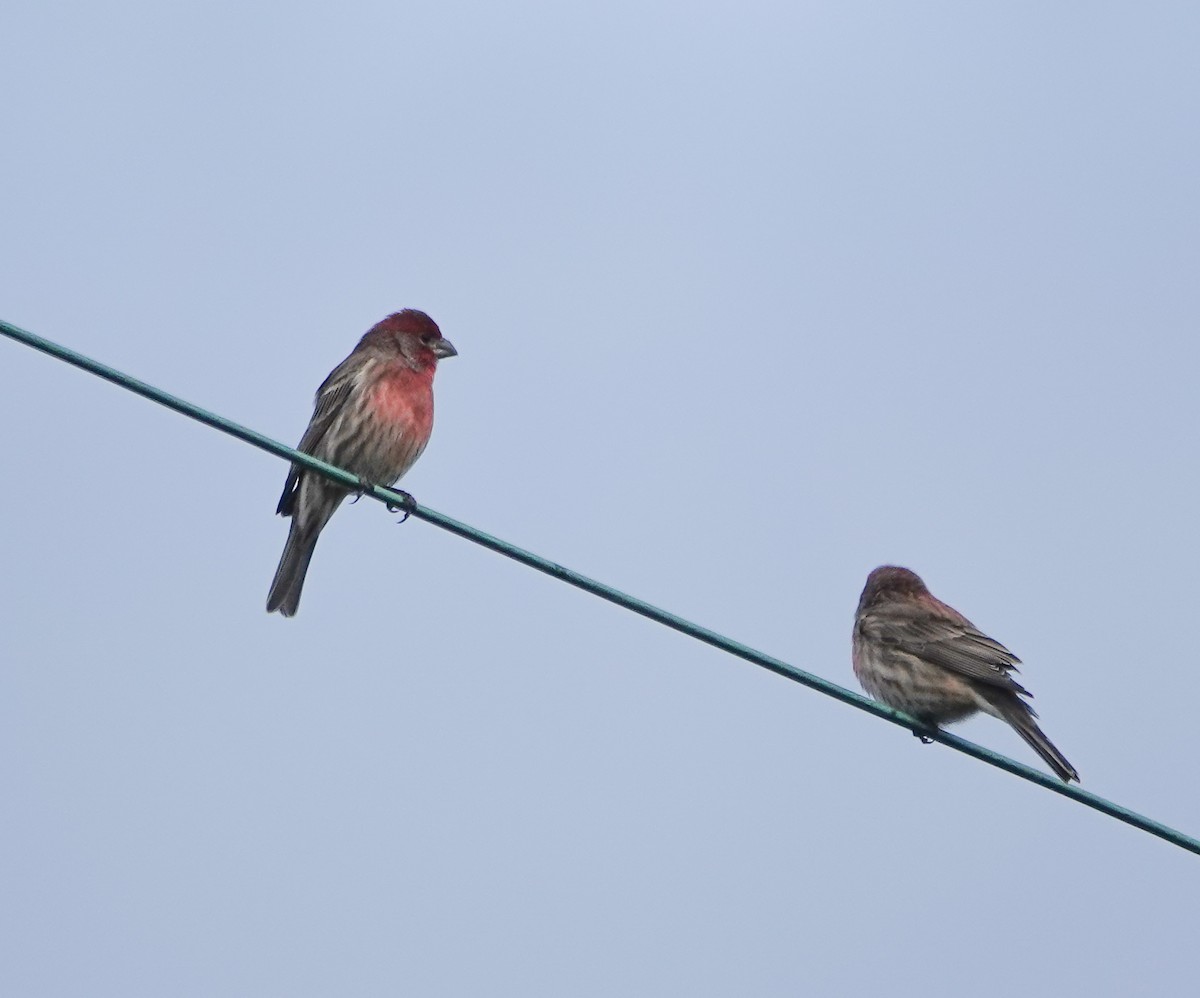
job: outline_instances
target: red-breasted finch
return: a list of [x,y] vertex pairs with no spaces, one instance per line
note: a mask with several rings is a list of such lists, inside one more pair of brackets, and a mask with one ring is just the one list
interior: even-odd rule
[[[347,358],[336,367],[316,392],[315,411],[297,449],[359,476],[365,484],[390,486],[400,479],[423,452],[431,434],[433,418],[432,384],[438,361],[458,353],[431,318],[421,311],[406,309],[386,317],[367,332]],[[268,596],[267,611],[289,616],[296,614],[306,573],[319,534],[349,491],[321,475],[292,465],[276,512],[291,519],[290,532]]]
[[853,633],[852,653],[853,669],[860,683],[872,697],[931,726],[955,722],[982,710],[1009,723],[1063,781],[1080,780],[1077,771],[1038,727],[1035,712],[1022,697],[1033,696],[1011,677],[1020,660],[1003,645],[979,631],[966,617],[933,596],[918,575],[905,568],[884,565],[871,572],[858,604]]

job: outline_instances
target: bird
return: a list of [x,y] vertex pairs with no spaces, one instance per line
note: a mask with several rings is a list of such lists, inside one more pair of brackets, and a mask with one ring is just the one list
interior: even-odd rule
[[855,675],[868,695],[933,727],[962,720],[980,711],[1006,721],[1064,782],[1079,781],[1079,774],[1036,723],[1037,714],[1024,698],[1033,696],[1011,677],[1021,660],[998,641],[984,634],[961,613],[934,597],[919,576],[907,568],[885,565],[871,571],[859,600],[853,629],[852,662]]
[[[439,360],[458,355],[456,349],[426,312],[405,308],[386,317],[365,333],[351,353],[329,375],[316,392],[314,412],[297,449],[358,476],[364,490],[374,485],[392,486],[410,469],[428,444],[433,424],[433,380]],[[290,618],[297,612],[307,569],[321,531],[341,503],[352,491],[317,472],[292,464],[276,512],[291,519],[289,534],[267,598],[267,610]]]

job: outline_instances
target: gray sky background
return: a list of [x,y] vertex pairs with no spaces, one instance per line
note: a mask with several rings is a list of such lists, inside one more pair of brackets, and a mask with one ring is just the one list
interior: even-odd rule
[[[1189,3],[84,4],[15,2],[2,10],[0,315],[291,444],[300,439],[317,385],[371,323],[403,305],[429,310],[461,352],[438,372],[435,438],[405,485],[428,504],[850,687],[850,617],[868,570],[896,561],[1020,655],[1046,729],[1094,791],[1198,834],[1196,610],[1200,7]],[[343,508],[321,541],[297,619],[267,616],[263,601],[287,528],[273,515],[285,464],[9,341],[0,342],[7,484],[0,521],[0,793],[0,991],[8,995],[926,995],[945,981],[976,996],[1194,994],[1200,858],[640,619],[374,503]],[[986,717],[959,732],[1036,765],[1016,735]]]

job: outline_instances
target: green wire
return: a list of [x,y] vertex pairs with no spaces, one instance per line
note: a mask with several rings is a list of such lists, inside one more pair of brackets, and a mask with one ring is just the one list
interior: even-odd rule
[[[420,504],[410,504],[403,493],[373,485],[364,494],[477,544],[608,601],[896,725],[901,726],[1133,826],[1200,856],[1200,840],[1074,785],[1061,782],[1047,774],[946,731],[928,729],[916,719],[595,580],[525,550]],[[0,320],[0,333],[284,459],[316,471],[356,492],[362,487],[358,477],[197,406],[53,342]]]

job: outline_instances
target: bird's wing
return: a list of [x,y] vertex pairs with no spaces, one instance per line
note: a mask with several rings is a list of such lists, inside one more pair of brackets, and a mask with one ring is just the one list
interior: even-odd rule
[[[297,449],[305,453],[315,455],[318,446],[351,394],[362,369],[361,359],[348,357],[330,374],[317,391],[315,399],[314,413]],[[285,516],[291,516],[302,468],[292,464],[276,512]]]
[[1020,661],[1009,649],[981,632],[965,618],[952,619],[923,609],[914,611],[906,607],[896,610],[877,607],[866,614],[860,625],[865,637],[897,649],[964,676],[1010,692],[1030,696],[1028,692],[1010,676]]

